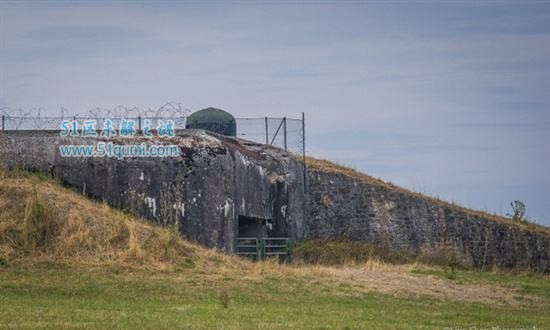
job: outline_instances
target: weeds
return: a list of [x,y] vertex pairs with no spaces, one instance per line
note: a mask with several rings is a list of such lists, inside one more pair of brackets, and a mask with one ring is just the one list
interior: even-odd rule
[[230,296],[228,291],[227,290],[223,290],[220,292],[219,299],[221,304],[223,308],[228,308],[229,306],[230,300]]
[[50,178],[48,175],[42,172],[33,172],[32,175],[33,175],[42,181],[44,181]]
[[361,264],[371,261],[375,261],[392,264],[399,265],[418,262],[429,265],[439,265],[448,270],[449,280],[454,277],[455,270],[472,268],[473,264],[470,258],[457,247],[442,243],[423,247],[419,253],[408,252],[394,249],[388,241],[374,243],[343,241],[332,241],[311,240],[298,243],[292,250],[293,263],[332,265]]
[[9,265],[7,260],[3,257],[0,257],[0,268],[4,268],[8,266]]
[[38,197],[36,187],[34,184],[32,194],[27,202],[24,215],[21,234],[24,248],[28,251],[33,251],[38,248],[43,247],[51,243],[57,234],[58,230],[58,225],[56,221],[54,213],[41,202]]
[[363,263],[369,260],[373,259],[394,264],[402,264],[414,261],[414,256],[406,252],[394,250],[387,242],[372,244],[361,242],[308,240],[300,243],[293,247],[292,252],[292,258],[295,263],[315,264],[338,265],[353,263]]
[[427,245],[422,248],[418,258],[419,262],[430,265],[439,265],[444,267],[449,277],[454,277],[455,270],[460,269],[471,269],[474,265],[470,256],[465,253],[457,246],[449,242],[441,242],[431,245]]
[[321,204],[328,208],[332,206],[332,203],[330,199],[327,195],[322,195],[324,196],[321,196],[319,203],[320,201],[320,205]]

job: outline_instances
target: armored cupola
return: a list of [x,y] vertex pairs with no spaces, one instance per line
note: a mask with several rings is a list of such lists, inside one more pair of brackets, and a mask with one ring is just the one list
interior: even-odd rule
[[227,136],[236,136],[236,120],[231,114],[223,110],[211,107],[193,112],[186,120],[186,128],[191,129],[203,129]]

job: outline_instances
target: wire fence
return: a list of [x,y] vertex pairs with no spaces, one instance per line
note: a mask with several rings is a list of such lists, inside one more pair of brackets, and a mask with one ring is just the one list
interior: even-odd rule
[[[157,109],[144,109],[119,106],[112,109],[95,108],[83,113],[71,114],[63,108],[58,116],[43,116],[44,109],[35,109],[28,111],[20,109],[0,108],[2,130],[60,130],[64,121],[70,120],[76,121],[81,128],[85,121],[92,120],[96,122],[96,127],[99,131],[109,119],[114,127],[119,128],[123,119],[135,122],[138,130],[142,129],[146,123],[153,129],[157,127],[161,121],[165,123],[170,119],[174,124],[174,129],[186,129],[186,117],[193,112],[177,103],[168,103]],[[237,132],[237,137],[258,143],[271,145],[305,156],[305,118],[303,114],[301,119],[281,117],[236,118]]]
[[274,145],[285,150],[301,154],[303,153],[305,144],[304,119],[293,119],[284,117],[280,118],[272,117],[265,117],[261,118],[236,118],[237,128],[237,136],[240,138],[264,144]]

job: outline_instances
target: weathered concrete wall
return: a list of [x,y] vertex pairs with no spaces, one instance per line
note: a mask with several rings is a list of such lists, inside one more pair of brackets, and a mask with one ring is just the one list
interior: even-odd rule
[[[74,158],[60,157],[58,145],[81,144],[96,144],[99,139],[74,137],[60,137],[58,131],[12,131],[0,132],[0,166],[8,168],[21,168],[41,171],[52,174],[65,184],[90,197],[106,201],[110,205],[130,211],[164,225],[177,225],[184,236],[210,247],[218,247],[228,252],[233,252],[239,215],[272,219],[273,225],[271,236],[288,236],[298,241],[303,235],[303,216],[304,202],[302,165],[278,149],[251,144],[245,146],[240,140],[224,137],[198,130],[184,130],[172,139],[132,139],[131,143],[176,144],[180,151],[180,156],[173,158],[127,158],[120,160],[113,158]],[[128,139],[111,139],[116,144],[129,144]]]
[[433,247],[437,245],[450,245],[470,257],[475,265],[521,266],[525,266],[545,272],[550,272],[550,236],[521,228],[516,225],[497,220],[444,203],[436,201],[390,186],[374,183],[338,173],[327,173],[320,170],[308,169],[308,210],[306,216],[306,238],[323,239],[344,239],[357,241],[378,242],[387,241],[396,248],[419,252],[421,249]]
[[[23,168],[50,173],[79,192],[165,225],[177,224],[183,235],[202,244],[233,252],[239,215],[273,220],[270,236],[288,236],[297,241],[307,238],[332,239],[345,239],[370,242],[388,242],[396,248],[414,252],[440,244],[451,245],[461,251],[476,265],[527,266],[540,271],[550,272],[550,235],[528,229],[434,200],[393,187],[334,172],[327,173],[313,168],[308,169],[308,191],[304,194],[302,164],[282,150],[197,130],[183,130],[173,139],[142,140],[149,142],[178,145],[181,155],[175,158],[128,158],[121,160],[110,158],[64,158],[59,155],[58,146],[64,144],[95,144],[99,140],[87,138],[63,138],[55,131],[12,131],[0,132],[0,167]],[[130,143],[125,139],[113,139],[116,144]],[[140,143],[139,138],[131,143]]]

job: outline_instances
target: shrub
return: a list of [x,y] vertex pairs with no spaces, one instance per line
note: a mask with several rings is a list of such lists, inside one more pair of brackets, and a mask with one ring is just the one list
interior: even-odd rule
[[354,263],[363,263],[370,259],[375,259],[390,263],[401,264],[414,261],[414,255],[406,252],[395,250],[387,242],[375,243],[370,243],[346,241],[341,240],[337,241],[308,240],[300,243],[292,248],[292,257],[293,261],[298,263],[334,265]]
[[33,187],[33,193],[26,203],[24,216],[20,232],[19,240],[23,248],[27,251],[32,251],[48,245],[53,242],[59,231],[59,227],[54,214],[44,203],[40,201],[35,187]]
[[8,256],[10,252],[29,254],[38,251],[42,251],[55,243],[60,230],[60,222],[55,212],[55,208],[50,205],[39,198],[35,185],[34,184],[27,195],[22,194],[14,190],[9,192],[10,202],[2,211],[6,212],[0,218],[0,244]]
[[426,264],[439,265],[449,269],[450,276],[453,276],[456,269],[467,269],[473,267],[473,262],[471,259],[461,248],[450,242],[441,242],[422,247],[421,251],[418,257],[418,261]]
[[223,308],[228,308],[229,306],[230,300],[230,296],[227,290],[223,290],[220,294],[219,296],[220,302]]
[[5,267],[9,266],[8,265],[8,262],[5,258],[0,256],[0,268]]

